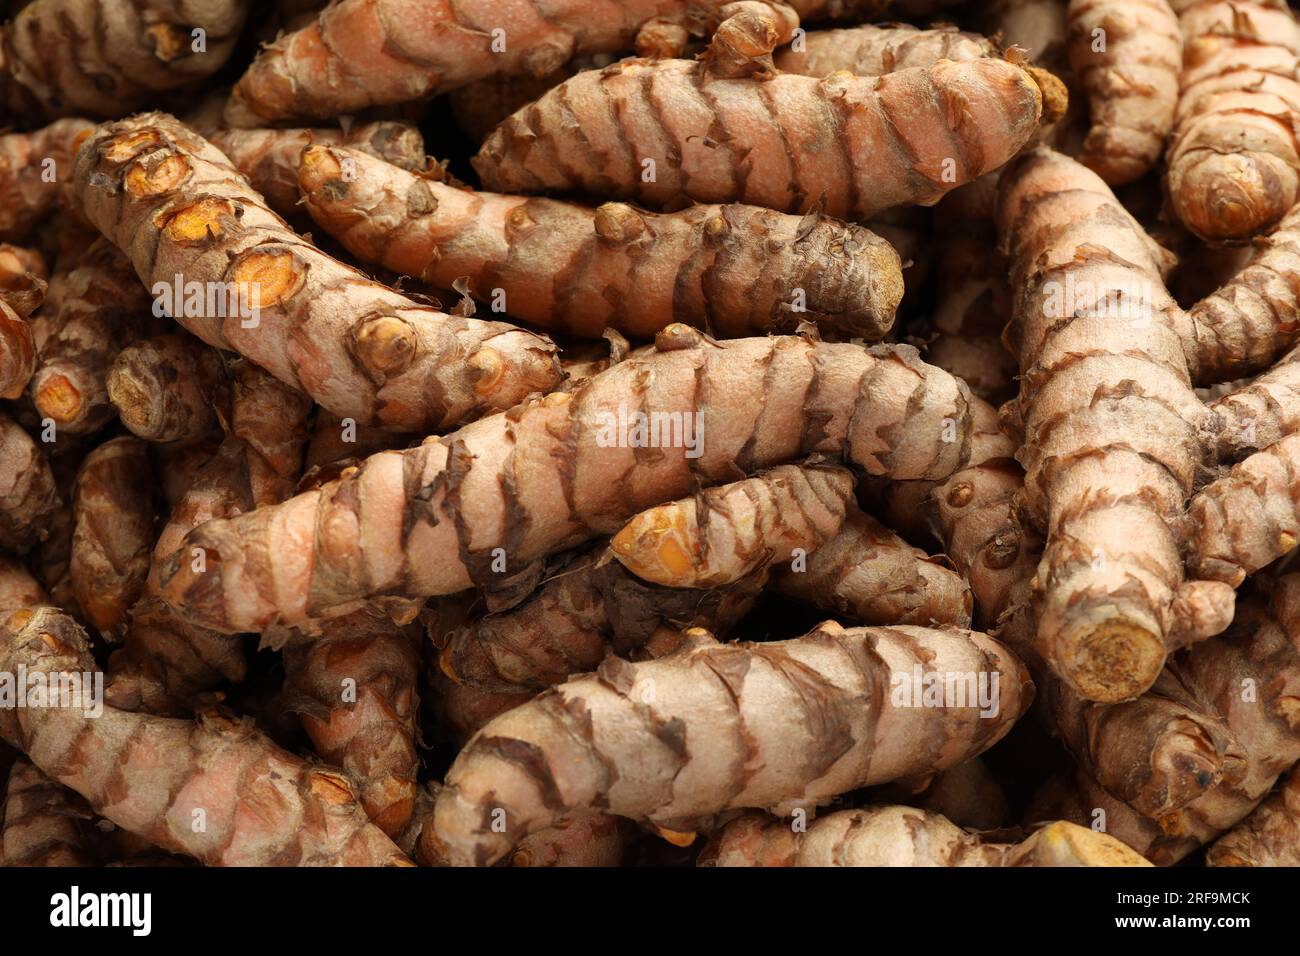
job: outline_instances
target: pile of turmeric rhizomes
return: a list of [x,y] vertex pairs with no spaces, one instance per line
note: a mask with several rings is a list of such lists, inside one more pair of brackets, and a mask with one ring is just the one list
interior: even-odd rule
[[1300,529],[1300,178],[1300,25],[1284,2],[1189,0],[830,0],[524,4],[499,28],[489,0],[443,3],[31,0],[0,28],[0,774],[7,783],[0,854],[5,865],[1046,866],[1298,865],[1300,850],[1300,577],[1285,566]]

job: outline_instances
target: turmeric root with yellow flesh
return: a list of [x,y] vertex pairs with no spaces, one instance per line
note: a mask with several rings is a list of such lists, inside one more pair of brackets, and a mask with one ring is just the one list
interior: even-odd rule
[[835,535],[843,524],[854,487],[853,475],[844,468],[784,465],[746,480],[700,491],[695,497],[657,506],[639,514],[610,539],[610,551],[614,558],[642,580],[669,588],[710,588],[736,581],[766,565],[788,561],[796,550],[811,551]]
[[[560,378],[553,345],[543,337],[507,325],[451,316],[418,304],[319,251],[284,225],[218,150],[166,114],[147,114],[98,127],[79,152],[73,190],[89,218],[126,253],[145,285],[171,300],[172,317],[211,346],[239,352],[340,415],[398,430],[426,432],[452,426],[492,410],[511,407],[527,395],[553,386]],[[224,309],[196,308],[190,304],[190,287],[225,289]]]

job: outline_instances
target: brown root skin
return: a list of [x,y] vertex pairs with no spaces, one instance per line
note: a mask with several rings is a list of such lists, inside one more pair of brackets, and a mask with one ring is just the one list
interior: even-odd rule
[[1300,150],[1296,145],[1294,116],[1300,109],[1300,25],[1286,3],[1275,0],[1198,0],[1178,4],[1185,49],[1177,122],[1168,148],[1166,183],[1175,216],[1195,234],[1210,241],[1245,240],[1278,222],[1300,199]]
[[[1162,284],[1169,257],[1122,208],[1095,174],[1057,154],[1041,149],[1015,162],[1004,175],[999,200],[999,231],[1009,248],[1017,313],[1013,336],[1023,372],[1015,411],[1026,439],[1017,455],[1026,469],[1024,506],[1048,539],[1034,589],[1041,598],[1038,638],[1039,651],[1074,689],[1089,699],[1112,702],[1134,698],[1154,682],[1170,649],[1219,633],[1231,620],[1232,590],[1217,581],[1184,580],[1181,515],[1209,451],[1204,437],[1213,436],[1217,419],[1192,392],[1188,355],[1195,343],[1194,323],[1173,301]],[[1116,322],[1107,317],[1116,304],[1144,321]]]
[[1259,450],[1269,448],[1289,435],[1300,431],[1300,350],[1292,350],[1267,373],[1226,386],[1210,404],[1222,424],[1217,452],[1220,462],[1245,458]]
[[507,860],[510,867],[616,867],[622,864],[624,848],[632,828],[620,818],[597,812],[577,814],[550,827],[524,838],[514,849]]
[[[250,363],[238,362],[233,365],[230,430],[216,454],[202,466],[153,545],[145,596],[134,605],[124,647],[111,657],[105,697],[113,706],[152,713],[173,714],[189,713],[204,692],[224,682],[242,681],[247,667],[241,642],[221,633],[188,624],[157,598],[161,561],[175,551],[185,534],[201,523],[281,502],[293,493],[301,466],[310,401]],[[187,563],[203,557],[186,550]]]
[[970,463],[943,482],[889,482],[881,490],[880,512],[887,522],[917,540],[930,536],[938,540],[959,573],[968,580],[979,622],[990,628],[997,624],[1013,603],[1017,588],[1032,574],[1040,559],[1041,541],[1032,528],[1023,527],[1017,516],[1019,496],[1023,494],[1024,472],[1015,460],[1016,443],[1001,429],[996,409],[978,398],[972,402],[974,425]]
[[957,826],[940,814],[903,806],[874,806],[862,809],[840,811],[819,817],[802,828],[794,828],[789,822],[761,814],[747,814],[726,825],[703,851],[700,865],[720,867],[790,866],[801,867],[993,867],[1010,866],[1081,867],[1147,866],[1151,865],[1114,837],[1066,822],[1050,823],[1018,843],[987,842]]
[[56,278],[52,304],[43,309],[39,320],[45,327],[40,345],[38,364],[29,386],[34,405],[42,416],[51,420],[60,432],[73,435],[89,435],[113,420],[116,411],[110,400],[107,383],[112,364],[126,344],[156,331],[165,331],[172,323],[155,315],[149,293],[138,281],[129,263],[111,242],[100,238],[81,256],[72,272]]
[[3,829],[0,833],[0,865],[7,867],[87,867],[99,864],[99,855],[94,845],[93,814],[82,798],[48,777],[29,762],[20,759],[10,770],[3,810]]
[[[1128,801],[1120,804],[1135,833],[1147,825],[1136,821],[1137,814],[1151,820],[1166,819],[1219,784],[1239,782],[1246,769],[1245,749],[1214,701],[1196,681],[1185,681],[1168,665],[1150,688],[1136,700],[1117,704],[1094,703],[1081,696],[1044,666],[1033,646],[1034,612],[1029,602],[1028,585],[1040,548],[1036,545],[1031,548],[1019,582],[1011,589],[1009,609],[1002,614],[996,636],[1011,646],[1027,662],[1039,686],[1038,704],[1044,722],[1073,754],[1083,775],[1111,801]],[[1061,815],[1048,809],[1036,820]]]
[[127,612],[143,592],[149,569],[149,556],[153,544],[156,511],[147,446],[137,438],[125,437],[107,441],[88,454],[79,471],[73,492],[74,529],[69,573],[74,596],[90,624],[111,641],[119,641],[127,626]]
[[1202,489],[1191,502],[1191,554],[1188,565],[1196,574],[1237,587],[1252,573],[1292,550],[1300,539],[1300,507],[1296,500],[1296,471],[1300,466],[1300,434],[1292,434],[1234,466],[1228,474]]
[[[7,91],[7,107],[20,113],[33,98],[51,115],[120,116],[144,105],[156,94],[201,81],[221,68],[233,51],[251,4],[244,0],[211,0],[196,4],[172,0],[104,0],[88,5],[72,0],[36,0],[25,7],[4,29],[1,61],[12,89]],[[203,30],[204,50],[195,50],[195,29]]]
[[[710,24],[712,33],[705,51],[698,56],[710,75],[720,78],[735,78],[752,77],[758,80],[770,80],[777,72],[772,56],[774,49],[790,42],[799,26],[799,16],[793,8],[783,3],[763,0],[736,0],[721,7],[716,24]],[[680,57],[683,51],[671,54]],[[642,38],[638,35],[638,48]]]
[[[511,570],[616,529],[638,511],[689,494],[692,489],[816,454],[877,474],[914,478],[945,477],[966,462],[969,402],[964,384],[920,362],[909,347],[817,343],[795,336],[714,342],[676,324],[659,333],[656,350],[632,356],[569,393],[556,393],[405,451],[376,454],[340,480],[240,518],[210,522],[188,535],[180,548],[202,547],[208,559],[201,574],[174,556],[163,575],[162,597],[190,621],[232,633],[264,629],[272,621],[290,625],[343,611],[372,596],[436,597],[495,581],[494,549],[502,548]],[[619,425],[619,415],[647,415],[677,413],[679,440],[659,438],[654,457],[644,455],[644,439]]]
[[35,370],[36,362],[36,346],[32,328],[22,315],[13,309],[5,298],[0,298],[0,399],[16,399],[23,395]]
[[1155,165],[1174,122],[1182,63],[1182,36],[1177,19],[1167,0],[1070,0],[1067,44],[1070,64],[1087,94],[1093,119],[1079,159],[1112,185],[1121,185],[1136,180]]
[[313,219],[361,260],[448,290],[468,276],[470,292],[484,305],[544,328],[595,338],[611,327],[633,338],[651,339],[671,318],[725,338],[795,330],[801,322],[813,322],[827,337],[879,339],[889,331],[904,288],[898,256],[887,242],[860,226],[846,225],[812,212],[803,218],[745,205],[696,205],[675,213],[657,214],[610,202],[595,209],[559,201],[475,192],[399,169],[354,150],[313,145],[303,154],[298,181]]
[[781,466],[748,479],[699,492],[694,497],[654,507],[636,516],[610,539],[610,554],[634,575],[650,583],[671,588],[710,588],[732,583],[770,564],[787,563],[797,550],[805,555],[833,537],[842,527],[854,487],[853,473],[841,467]]
[[149,338],[126,346],[115,358],[106,381],[107,393],[123,424],[136,436],[154,442],[195,442],[211,434],[218,428],[219,418],[229,403],[227,373],[220,353],[183,332]]
[[[1170,660],[1171,675],[1211,718],[1222,720],[1244,754],[1242,766],[1181,807],[1151,820],[1105,791],[1088,773],[1081,770],[1072,779],[1056,781],[1034,799],[1028,819],[1058,817],[1091,825],[1095,808],[1105,811],[1107,830],[1159,865],[1171,865],[1242,821],[1270,791],[1280,775],[1300,759],[1300,738],[1295,723],[1292,703],[1300,686],[1300,577],[1289,574],[1264,587],[1264,593],[1240,605],[1237,620],[1225,635],[1196,645]],[[1242,701],[1243,687],[1257,687],[1258,700]]]
[[[44,300],[47,290],[48,269],[44,258],[38,250],[0,243],[0,301],[20,318],[27,318],[38,309]],[[4,346],[0,350],[6,350],[10,347]],[[0,394],[5,390],[0,385]]]
[[344,146],[410,172],[422,172],[426,163],[423,139],[417,128],[404,123],[384,121],[355,125],[345,132],[337,129],[283,129],[219,130],[209,137],[212,144],[224,153],[274,211],[296,226],[310,228],[311,219],[302,208],[298,180],[299,159],[308,146]]
[[1193,326],[1194,343],[1187,347],[1195,381],[1204,384],[1222,383],[1266,370],[1300,338],[1300,278],[1300,207],[1289,212],[1267,236],[1254,240],[1258,252],[1231,280],[1194,305],[1188,313]]
[[0,242],[0,398],[15,399],[22,395],[35,370],[37,346],[34,330],[28,319],[46,299],[48,271],[44,258],[38,251]]
[[427,2],[343,0],[330,4],[311,25],[281,36],[264,48],[235,87],[225,114],[229,126],[241,127],[283,126],[283,120],[310,118],[327,120],[371,106],[412,101],[502,76],[544,76],[555,72],[571,59],[600,53],[619,54],[635,47],[642,56],[652,52],[679,57],[696,27],[710,28],[734,12],[763,12],[779,24],[779,42],[786,43],[799,18],[855,20],[880,13],[888,4],[882,0],[796,0],[791,4],[705,0],[658,0],[654,4],[593,6],[583,0],[561,0],[542,6],[531,2],[518,7],[505,35],[489,35],[484,26],[500,14],[494,0],[464,0],[453,7]]
[[0,412],[0,549],[15,554],[24,554],[48,536],[53,515],[60,508],[60,496],[44,450],[16,423]]
[[490,411],[510,407],[528,395],[554,386],[561,375],[550,340],[505,324],[451,316],[418,304],[322,253],[291,230],[262,201],[222,153],[168,115],[154,113],[98,127],[79,152],[73,190],[89,218],[126,253],[146,286],[175,292],[176,275],[192,283],[245,289],[243,308],[227,309],[224,316],[172,301],[177,320],[209,345],[239,352],[341,416],[397,430],[426,432],[451,427]]
[[54,454],[49,458],[42,457],[34,474],[40,474],[42,465],[47,470],[52,494],[48,508],[43,510],[44,538],[30,551],[29,562],[33,574],[49,594],[50,605],[62,608],[81,623],[85,623],[72,590],[69,574],[72,538],[75,525],[72,506],[73,488],[77,472],[86,450],[74,447],[63,449],[63,454]]
[[[662,206],[687,198],[704,203],[742,202],[790,212],[807,212],[824,197],[826,215],[860,221],[897,205],[934,202],[952,189],[1003,164],[1029,141],[1038,126],[1044,98],[1029,73],[1006,60],[942,61],[927,69],[905,70],[882,77],[864,78],[841,72],[821,79],[783,73],[766,82],[711,78],[703,64],[679,60],[649,61],[632,59],[574,76],[504,122],[487,140],[472,163],[487,188],[504,192],[575,191]],[[720,111],[723,102],[736,114],[767,116],[765,123],[739,124]],[[784,144],[792,142],[807,144],[796,152]],[[656,92],[652,100],[645,94],[652,82]],[[760,101],[781,104],[772,112]],[[607,101],[612,108],[583,106]],[[565,104],[580,104],[575,116]]]
[[49,126],[28,133],[11,133],[0,136],[0,242],[21,242],[30,235],[38,223],[58,207],[60,184],[71,178],[73,158],[79,139],[93,127],[85,119],[58,120]]
[[[598,808],[670,831],[689,833],[703,820],[728,809],[755,807],[786,814],[799,807],[808,811],[853,788],[946,769],[996,743],[1028,705],[1033,687],[1021,665],[998,643],[973,632],[905,627],[844,629],[830,622],[800,639],[766,644],[721,644],[697,630],[676,654],[639,665],[608,657],[596,674],[576,678],[495,719],[468,743],[454,763],[421,840],[441,849],[454,865],[491,865],[527,835],[576,810]],[[901,707],[892,674],[912,675],[923,659],[928,670],[983,674],[998,683],[1000,702],[982,715],[979,707]]]
[[[33,764],[84,797],[98,814],[168,851],[187,854],[206,864],[227,866],[304,865],[362,866],[410,864],[393,843],[367,819],[348,779],[336,771],[312,765],[273,745],[251,725],[212,711],[190,721],[128,713],[107,705],[95,718],[77,707],[32,707],[0,711],[0,737],[24,750]],[[0,629],[0,669],[14,673],[19,666],[53,678],[96,671],[83,631],[68,617],[50,608],[37,608],[18,631]],[[122,799],[124,785],[133,799]],[[192,825],[201,817],[204,828]]]
[[869,625],[912,624],[925,626],[947,624],[965,628],[970,624],[972,608],[971,590],[959,574],[906,541],[852,505],[839,532],[797,562],[774,570],[772,586],[775,591],[858,623]]
[[319,757],[340,768],[356,781],[358,797],[373,823],[395,840],[403,832],[412,814],[416,799],[418,691],[420,633],[412,628],[399,629],[384,615],[361,612],[333,623],[316,639],[284,648],[285,706],[300,712],[303,725]]
[[[625,847],[635,834],[635,827],[618,817],[596,811],[581,811],[558,821],[552,826],[531,834],[520,842],[509,856],[496,865],[503,867],[616,867],[622,865]],[[416,807],[407,831],[397,843],[423,867],[446,867],[450,864],[434,840],[419,840],[425,825],[430,822],[441,784],[431,782],[420,789]]]
[[1103,788],[1144,816],[1156,820],[1188,804],[1221,782],[1231,785],[1239,782],[1246,769],[1246,750],[1215,710],[1214,700],[1198,698],[1197,689],[1184,687],[1172,671],[1164,670],[1151,688],[1135,701],[1107,706],[1080,699],[1058,681],[1047,681],[1042,688],[1042,708],[1053,717],[1058,732],[1084,768]]
[[800,51],[786,46],[775,55],[775,65],[781,72],[820,77],[842,70],[861,76],[879,76],[902,69],[928,67],[941,60],[962,61],[998,56],[1000,51],[991,39],[950,26],[925,29],[900,24],[887,26],[865,25],[841,29],[807,31]]
[[438,651],[437,662],[430,667],[442,720],[459,743],[464,741],[494,717],[578,673],[593,671],[610,652],[629,659],[657,656],[655,642],[661,631],[700,627],[723,636],[750,610],[768,576],[761,572],[729,586],[703,591],[657,587],[635,578],[618,563],[597,560],[603,548],[599,546],[549,562],[539,589],[515,607],[485,616],[468,616],[454,603],[443,602],[428,618],[428,636]]
[[1232,866],[1243,867],[1300,867],[1300,772],[1293,771],[1277,792],[1262,804],[1245,820],[1215,842],[1206,852],[1206,865],[1216,867]]

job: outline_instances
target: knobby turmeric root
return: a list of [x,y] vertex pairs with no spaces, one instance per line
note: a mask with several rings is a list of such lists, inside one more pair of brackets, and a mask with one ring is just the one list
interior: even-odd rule
[[702,27],[716,24],[734,10],[758,9],[780,23],[779,42],[787,43],[800,18],[847,18],[879,12],[887,6],[886,0],[796,0],[787,7],[778,3],[735,3],[728,0],[656,0],[654,4],[594,6],[582,0],[521,4],[503,19],[491,0],[464,0],[453,7],[426,0],[333,0],[311,25],[280,37],[260,54],[234,89],[225,117],[231,126],[258,127],[293,118],[331,119],[372,105],[400,103],[454,90],[477,81],[503,75],[540,76],[553,72],[575,56],[636,50],[642,55],[680,56],[698,17]]
[[335,129],[225,129],[216,131],[208,138],[249,181],[254,190],[264,198],[268,206],[296,227],[309,227],[310,219],[300,205],[301,196],[298,184],[298,168],[301,155],[306,147],[337,145],[416,174],[425,168],[426,160],[423,138],[416,127],[403,123],[383,121],[355,125],[346,131]]
[[76,148],[81,138],[94,127],[84,119],[63,119],[37,130],[0,136],[0,242],[21,242],[30,235],[35,226],[58,207],[60,186],[70,180]]
[[610,540],[611,555],[641,579],[671,588],[711,588],[732,583],[770,568],[772,589],[863,624],[970,624],[970,591],[962,579],[860,511],[852,502],[853,477],[845,469],[818,464],[777,467],[752,478],[706,490],[691,498],[652,508],[634,518]]
[[879,492],[881,517],[916,540],[928,535],[942,543],[944,552],[968,582],[979,622],[985,627],[992,629],[1014,603],[1017,588],[1032,573],[1040,558],[1041,542],[1017,520],[1015,502],[1023,493],[1024,473],[1015,459],[1016,443],[1000,428],[997,411],[982,400],[974,399],[972,444],[969,464],[942,482],[889,482]]
[[[920,362],[908,347],[818,343],[794,336],[711,342],[682,325],[660,332],[655,350],[628,358],[568,393],[556,393],[403,452],[381,452],[333,483],[239,518],[209,522],[188,535],[162,575],[162,598],[192,622],[228,632],[262,630],[273,621],[292,626],[368,600],[405,599],[455,593],[476,583],[490,584],[538,559],[616,530],[638,511],[688,494],[697,482],[714,483],[818,453],[869,472],[917,479],[945,477],[966,462],[969,403],[963,384]],[[205,556],[202,571],[187,557],[196,549]]]
[[1300,772],[1292,771],[1278,792],[1263,803],[1245,820],[1216,841],[1207,851],[1206,860],[1208,866],[1300,867]]
[[[242,681],[247,667],[241,643],[228,635],[189,624],[158,599],[161,562],[176,550],[185,534],[203,522],[279,503],[292,494],[300,471],[310,404],[305,398],[246,361],[233,367],[230,430],[213,457],[201,466],[154,543],[143,595],[132,609],[124,647],[111,657],[105,697],[116,707],[162,714],[190,713],[203,692],[225,681]],[[202,559],[187,551],[182,553],[186,563]]]
[[55,277],[49,303],[39,313],[42,334],[37,365],[29,386],[33,403],[40,414],[54,424],[56,432],[83,436],[95,432],[112,420],[115,411],[108,392],[108,376],[113,363],[123,347],[143,336],[166,327],[152,312],[152,302],[127,261],[112,243],[101,238],[89,247],[70,272]]
[[775,66],[783,72],[823,78],[837,71],[847,71],[859,76],[878,76],[904,69],[930,66],[940,60],[963,61],[998,56],[998,46],[990,38],[960,31],[951,26],[923,29],[908,25],[875,26],[864,25],[850,28],[808,31],[798,49],[786,47],[774,55]]
[[0,549],[15,554],[23,554],[48,537],[53,516],[59,510],[61,502],[54,475],[43,450],[16,422],[0,412]]
[[143,591],[148,574],[156,520],[155,490],[149,478],[148,450],[143,442],[130,436],[108,440],[87,455],[79,470],[73,492],[74,529],[71,548],[69,575],[74,596],[87,621],[108,640],[119,642],[127,625],[127,613]]
[[[752,807],[784,814],[802,806],[808,813],[835,796],[858,787],[947,768],[982,751],[999,739],[1029,704],[1032,686],[1021,664],[995,641],[974,632],[906,627],[845,629],[829,622],[800,639],[766,644],[718,644],[704,631],[692,631],[685,647],[664,659],[638,665],[609,657],[595,673],[572,680],[489,722],[461,751],[439,793],[432,826],[426,825],[420,843],[440,849],[454,865],[491,865],[529,834],[576,810],[600,808],[680,835],[726,809]],[[927,707],[900,688],[919,686],[923,669],[942,686],[957,675],[997,692],[998,702],[981,709],[972,696],[937,694]]]
[[122,349],[115,358],[105,383],[107,393],[123,424],[136,436],[152,442],[195,442],[214,432],[228,405],[229,382],[225,365],[220,353],[182,331],[143,339]]
[[1116,704],[1101,704],[1080,699],[1060,681],[1047,680],[1041,683],[1041,706],[1085,773],[1089,774],[1101,787],[1145,817],[1155,821],[1174,813],[1220,784],[1233,785],[1239,783],[1247,767],[1245,747],[1198,686],[1180,682],[1176,670],[1167,668],[1142,696],[1133,701]]
[[[528,395],[558,383],[559,371],[550,340],[505,324],[451,316],[420,305],[322,253],[286,227],[217,149],[169,116],[154,113],[98,127],[79,152],[73,191],[89,218],[128,255],[143,282],[170,304],[168,313],[209,345],[239,352],[339,415],[397,430],[428,431],[451,426],[492,410],[510,407]],[[222,298],[213,309],[205,304],[214,294]]]
[[233,52],[251,4],[245,0],[99,0],[91,5],[73,0],[33,0],[0,30],[0,105],[19,113],[43,110],[51,116],[77,115],[114,118],[146,104],[152,96],[203,80],[219,70]]
[[597,339],[609,327],[634,338],[650,339],[669,322],[681,322],[727,338],[795,330],[802,321],[813,322],[827,337],[879,339],[889,330],[904,288],[898,256],[888,243],[863,227],[841,223],[813,213],[801,218],[743,204],[697,205],[675,213],[655,214],[611,202],[594,209],[554,200],[475,192],[399,169],[355,150],[314,145],[303,154],[298,183],[313,219],[358,258],[448,291],[468,276],[468,290],[478,301],[539,327]]
[[[1177,807],[1178,799],[1167,800],[1168,809],[1152,819],[1109,792],[1082,768],[1069,779],[1054,780],[1033,800],[1029,819],[1061,818],[1092,826],[1098,810],[1104,813],[1106,829],[1158,865],[1171,865],[1244,820],[1268,794],[1280,776],[1300,758],[1300,744],[1292,704],[1300,677],[1300,576],[1292,574],[1262,585],[1260,593],[1241,603],[1231,630],[1215,639],[1198,644],[1171,660],[1168,673],[1185,708],[1213,735],[1187,746],[1178,736],[1203,733],[1186,720],[1169,726],[1170,734],[1162,739],[1172,745],[1149,756],[1139,750],[1140,768],[1163,753],[1176,760],[1180,748],[1192,756],[1192,767],[1211,776],[1201,782],[1202,793],[1188,785],[1167,792],[1171,798],[1181,794],[1195,797]],[[1153,714],[1170,713],[1169,704],[1145,696],[1132,704],[1133,713],[1140,716],[1142,704]],[[1186,769],[1167,763],[1160,776],[1173,785]],[[1212,749],[1217,742],[1228,750],[1216,759]],[[1161,807],[1155,800],[1142,806],[1149,810]],[[1215,721],[1222,722],[1222,731],[1212,731]]]
[[1176,125],[1168,148],[1166,182],[1174,213],[1189,230],[1208,240],[1244,240],[1273,226],[1300,201],[1300,150],[1296,146],[1297,114],[1300,110],[1300,25],[1286,2],[1274,0],[1176,0],[1184,43],[1184,58]]
[[1300,435],[1291,435],[1234,467],[1228,475],[1205,488],[1193,502],[1195,569],[1206,577],[1235,585],[1241,583],[1249,572],[1257,570],[1292,550],[1297,542],[1297,529],[1300,525],[1300,511],[1295,500],[1297,469],[1300,465]]
[[[34,765],[87,800],[95,812],[164,849],[189,855],[208,865],[238,866],[271,865],[410,865],[396,846],[367,819],[349,780],[337,771],[316,767],[277,747],[249,724],[212,712],[191,721],[135,714],[106,706],[94,716],[90,698],[73,694],[69,705],[0,709],[0,737],[23,750]],[[46,675],[47,680],[89,681],[96,671],[83,631],[72,619],[50,608],[35,608],[20,625],[11,620],[0,632],[0,670]]]
[[761,571],[733,584],[704,591],[661,587],[643,582],[615,562],[600,561],[601,545],[588,550],[555,559],[543,571],[543,583],[516,606],[481,616],[444,602],[428,617],[429,638],[439,650],[435,680],[440,718],[459,743],[464,741],[490,719],[578,673],[593,671],[610,652],[632,659],[655,656],[659,639],[685,628],[700,627],[723,636],[751,609],[768,575]]
[[0,305],[7,307],[6,315],[14,314],[18,318],[28,318],[41,306],[47,292],[49,273],[45,258],[39,250],[0,242]]
[[418,695],[416,687],[419,674],[419,628],[398,628],[384,615],[360,612],[332,623],[317,639],[285,647],[285,706],[300,713],[303,726],[321,758],[346,771],[356,782],[358,797],[373,823],[395,840],[403,832],[413,811],[416,796]]
[[709,588],[735,582],[767,565],[789,561],[795,551],[810,552],[834,536],[843,525],[854,488],[853,474],[841,467],[781,466],[748,479],[702,491],[694,497],[658,506],[639,514],[610,539],[610,553],[640,579],[670,588]]
[[931,558],[852,505],[839,532],[806,556],[773,569],[772,590],[861,624],[876,625],[898,624],[970,626],[972,610],[972,592],[963,578],[939,559]]
[[1005,163],[1031,139],[1043,114],[1044,95],[1034,75],[1009,61],[989,58],[959,63],[946,61],[877,78],[856,77],[840,71],[822,79],[783,73],[769,80],[715,78],[705,62],[624,60],[602,70],[579,73],[508,119],[487,139],[472,163],[487,188],[503,192],[575,191],[660,206],[688,199],[706,203],[741,202],[799,214],[814,208],[836,218],[864,219],[897,205],[935,202],[947,192]]
[[1071,67],[1088,95],[1092,123],[1078,158],[1110,185],[1121,185],[1134,181],[1154,166],[1174,125],[1183,52],[1178,20],[1168,0],[1070,0],[1068,27],[1068,54]]
[[35,338],[30,324],[23,315],[13,308],[7,296],[0,296],[0,398],[9,399],[17,398],[23,394],[34,372],[36,363],[36,351]]
[[[1016,320],[1011,334],[1022,372],[1020,395],[1011,414],[1026,438],[1018,456],[1026,468],[1025,509],[1048,540],[1033,590],[1039,603],[1038,648],[1059,674],[1086,698],[1111,702],[1132,698],[1153,683],[1170,649],[1219,633],[1231,620],[1232,598],[1228,588],[1241,577],[1203,563],[1192,568],[1202,579],[1185,580],[1182,551],[1190,543],[1183,515],[1199,472],[1233,442],[1234,417],[1202,403],[1191,388],[1195,380],[1217,381],[1227,369],[1251,369],[1274,358],[1296,333],[1289,276],[1300,236],[1284,222],[1246,268],[1224,288],[1184,313],[1171,298],[1162,281],[1172,258],[1123,210],[1095,174],[1057,154],[1042,149],[1017,161],[1002,177],[998,227],[1011,256]],[[1239,467],[1246,470],[1285,458],[1290,446],[1285,439]],[[1193,514],[1213,514],[1209,502],[1193,502]],[[1256,551],[1277,547],[1277,541],[1257,541]],[[1196,531],[1191,538],[1204,541],[1207,531]]]
[[3,830],[0,834],[0,864],[9,867],[77,867],[94,866],[99,862],[91,827],[93,814],[82,798],[48,777],[29,762],[20,759],[10,770],[3,810]]

